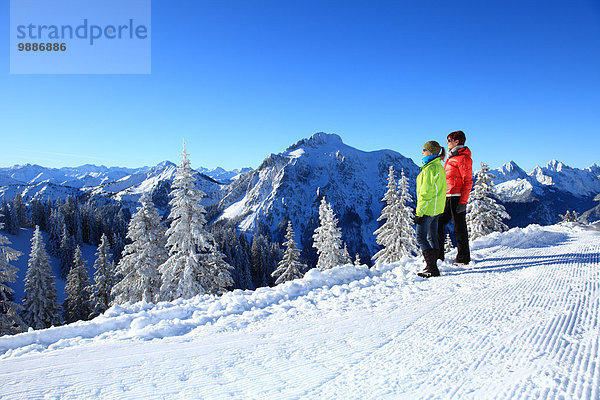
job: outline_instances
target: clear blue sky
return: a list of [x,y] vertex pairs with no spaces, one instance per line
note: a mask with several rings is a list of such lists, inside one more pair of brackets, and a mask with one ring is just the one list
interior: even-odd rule
[[152,5],[152,73],[148,75],[9,75],[9,1],[0,5],[0,65],[0,110],[1,166],[35,163],[50,167],[73,166],[89,163],[132,167],[155,164],[167,159],[178,163],[182,138],[186,138],[193,167],[256,167],[270,153],[282,152],[287,146],[318,131],[339,134],[347,144],[364,150],[393,149],[419,162],[423,142],[433,139],[444,143],[446,134],[459,128],[465,131],[477,165],[484,160],[493,168],[513,159],[527,171],[554,158],[579,168],[600,162],[600,8],[599,0],[548,1],[510,0],[462,1],[364,1],[153,0]]

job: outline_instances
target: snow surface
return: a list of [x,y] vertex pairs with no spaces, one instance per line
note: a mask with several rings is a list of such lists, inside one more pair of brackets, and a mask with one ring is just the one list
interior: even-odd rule
[[492,234],[474,241],[472,248],[473,263],[466,267],[441,266],[443,277],[426,280],[416,277],[414,272],[423,265],[420,259],[405,258],[398,263],[373,268],[346,266],[323,272],[311,269],[305,277],[273,288],[229,292],[221,297],[205,296],[154,305],[141,303],[113,307],[92,321],[0,338],[0,398],[5,399],[69,399],[92,398],[129,399],[270,399],[539,398],[598,399],[600,395],[599,339],[600,277],[600,231],[570,225],[545,227],[533,226]]

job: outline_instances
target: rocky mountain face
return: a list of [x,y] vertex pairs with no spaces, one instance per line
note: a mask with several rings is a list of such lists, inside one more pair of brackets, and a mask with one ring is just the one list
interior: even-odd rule
[[315,257],[312,241],[314,230],[318,225],[318,211],[321,198],[325,197],[338,217],[343,237],[352,256],[359,253],[362,260],[368,260],[377,249],[373,233],[378,227],[378,219],[383,205],[381,199],[385,193],[389,166],[394,166],[398,179],[402,169],[413,184],[412,189],[414,197],[414,181],[420,169],[413,161],[394,151],[388,150],[369,152],[360,151],[344,144],[338,135],[318,133],[307,139],[301,140],[280,154],[272,154],[266,158],[259,168],[244,175],[230,186],[228,192],[219,203],[222,213],[219,219],[233,221],[240,230],[249,232],[268,231],[276,241],[282,241],[288,219],[292,222],[296,235],[296,240],[304,249],[303,255],[310,260]]

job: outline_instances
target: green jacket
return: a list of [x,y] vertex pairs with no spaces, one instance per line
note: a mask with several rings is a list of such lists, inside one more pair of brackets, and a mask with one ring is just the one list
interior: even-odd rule
[[417,177],[417,199],[416,216],[435,216],[444,212],[446,197],[446,191],[447,187],[445,170],[441,164],[441,159],[438,157],[421,167],[421,171]]

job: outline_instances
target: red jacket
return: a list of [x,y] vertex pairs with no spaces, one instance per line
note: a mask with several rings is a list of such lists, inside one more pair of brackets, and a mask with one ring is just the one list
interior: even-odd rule
[[471,153],[468,147],[462,147],[455,151],[448,152],[449,156],[444,167],[446,172],[447,186],[447,197],[460,195],[460,199],[459,203],[467,204],[470,192],[472,188],[473,184],[472,164]]

